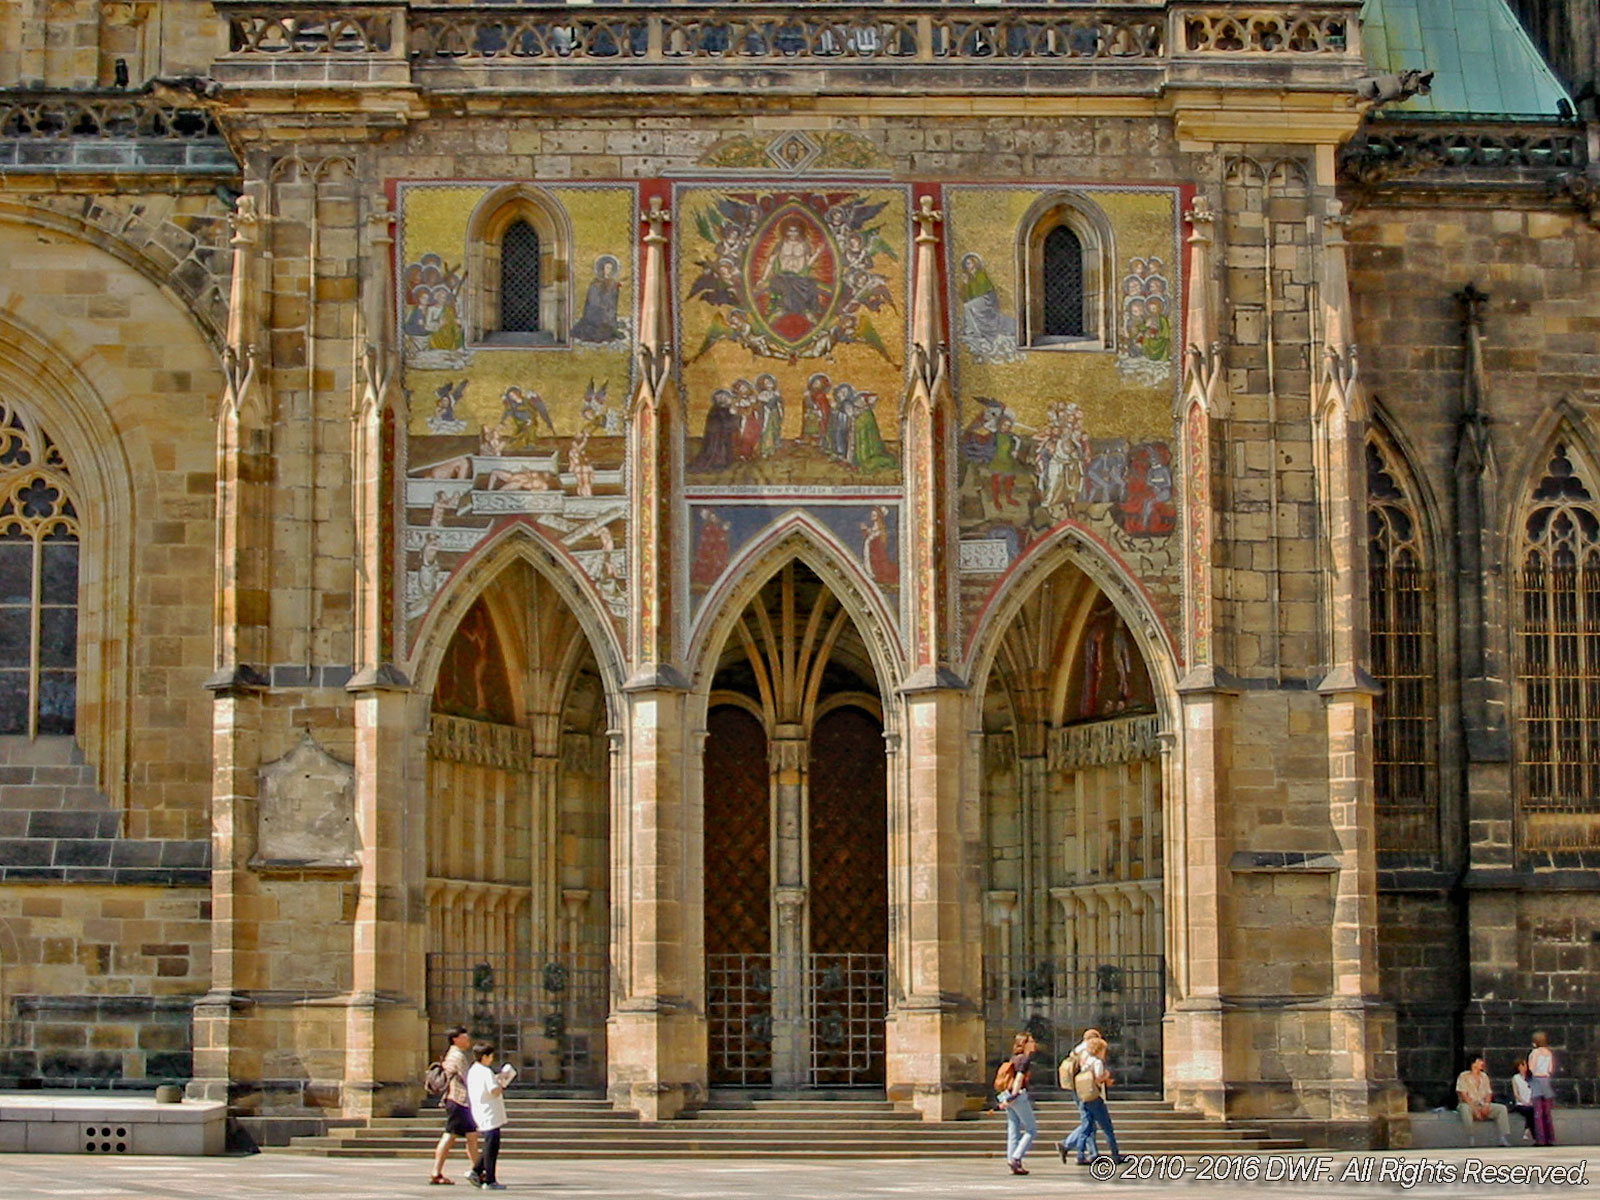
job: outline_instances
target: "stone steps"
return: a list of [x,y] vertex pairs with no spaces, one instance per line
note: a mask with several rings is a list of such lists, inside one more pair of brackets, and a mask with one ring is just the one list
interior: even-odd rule
[[[507,1100],[508,1124],[502,1140],[503,1152],[514,1157],[548,1159],[608,1158],[626,1160],[659,1158],[788,1159],[792,1160],[996,1157],[1003,1155],[1004,1116],[987,1111],[971,1120],[931,1124],[882,1100],[741,1100],[738,1107],[711,1107],[683,1119],[657,1124],[641,1123],[634,1113],[614,1111],[601,1099],[548,1099],[515,1095]],[[1221,1125],[1149,1098],[1114,1103],[1112,1110],[1123,1152],[1220,1153],[1302,1149],[1298,1141],[1270,1137],[1262,1130]],[[360,1127],[293,1139],[281,1152],[355,1158],[422,1157],[431,1154],[441,1126],[437,1109],[418,1116],[376,1119]],[[1075,1124],[1075,1108],[1063,1099],[1037,1103],[1043,1151]]]

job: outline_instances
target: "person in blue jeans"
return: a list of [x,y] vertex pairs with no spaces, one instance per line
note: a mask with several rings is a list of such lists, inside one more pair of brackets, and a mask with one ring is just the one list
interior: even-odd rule
[[1104,1132],[1114,1162],[1119,1164],[1127,1161],[1120,1153],[1104,1096],[1104,1089],[1115,1082],[1104,1064],[1109,1047],[1102,1037],[1087,1039],[1087,1053],[1080,1058],[1080,1071],[1073,1082],[1083,1113],[1081,1125],[1067,1140],[1066,1146],[1077,1150],[1077,1162],[1082,1165],[1090,1161],[1084,1154],[1085,1147],[1091,1143],[1097,1128]]
[[[1075,1112],[1073,1125],[1075,1131],[1083,1129],[1083,1107],[1076,1094],[1075,1079],[1081,1068],[1081,1064],[1088,1051],[1088,1043],[1091,1038],[1099,1038],[1103,1036],[1098,1029],[1090,1028],[1084,1031],[1080,1041],[1060,1064],[1058,1070],[1058,1085],[1072,1100]],[[1068,1154],[1076,1150],[1081,1153],[1080,1146],[1088,1150],[1090,1160],[1099,1156],[1098,1140],[1091,1126],[1086,1143],[1075,1142],[1071,1134],[1059,1144],[1063,1165],[1067,1162]]]
[[1032,1034],[1021,1032],[1014,1039],[1010,1063],[1012,1070],[1011,1082],[1006,1089],[997,1093],[997,1105],[1005,1112],[1007,1120],[1007,1165],[1014,1175],[1029,1175],[1022,1162],[1037,1134],[1037,1121],[1028,1089],[1029,1077],[1037,1046]]

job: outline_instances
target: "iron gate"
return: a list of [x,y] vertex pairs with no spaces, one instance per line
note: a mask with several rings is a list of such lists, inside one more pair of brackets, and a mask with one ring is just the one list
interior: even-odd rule
[[[887,1012],[887,956],[880,954],[809,954],[803,985],[807,1034],[804,1067],[807,1087],[881,1086],[884,1081],[884,1044]],[[774,977],[771,955],[707,954],[707,1001],[710,1080],[720,1086],[767,1087],[773,1085]]]
[[815,1087],[884,1084],[884,1045],[887,1010],[887,957],[881,954],[811,954],[807,973],[810,1038],[809,1085]]
[[609,964],[605,955],[530,956],[513,954],[476,955],[464,952],[431,952],[426,957],[426,990],[432,1047],[441,1045],[444,1029],[456,1023],[468,1025],[473,1035],[495,1041],[501,1054],[519,1064],[519,1086],[602,1086],[605,1081],[605,1027],[609,1006]]
[[[1162,1021],[1165,1004],[1164,957],[1159,955],[1124,955],[1103,957],[1074,956],[1022,964],[1007,978],[989,970],[985,983],[985,1013],[990,1066],[1009,1054],[1013,1036],[1026,1029],[1039,1043],[1041,1061],[1058,1061],[1076,1044],[1084,1028],[1098,1028],[1110,1045],[1110,1067],[1121,1085],[1159,1091],[1162,1086]],[[1034,1086],[1048,1090],[1056,1087],[1055,1071],[1035,1072]]]
[[727,1086],[771,1086],[773,1057],[772,966],[770,954],[707,954],[708,1071],[711,1084]]

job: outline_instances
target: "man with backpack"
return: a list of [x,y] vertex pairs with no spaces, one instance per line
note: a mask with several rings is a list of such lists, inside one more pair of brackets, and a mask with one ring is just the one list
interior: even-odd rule
[[1083,1165],[1091,1161],[1085,1153],[1086,1147],[1092,1144],[1096,1126],[1105,1132],[1113,1163],[1120,1164],[1128,1161],[1120,1152],[1104,1096],[1105,1089],[1115,1082],[1105,1064],[1109,1046],[1102,1037],[1085,1037],[1085,1052],[1077,1057],[1078,1072],[1074,1078],[1074,1089],[1082,1111],[1082,1122],[1063,1146],[1076,1148],[1078,1165]]
[[1098,1029],[1091,1028],[1085,1030],[1080,1041],[1058,1065],[1058,1087],[1072,1099],[1077,1118],[1074,1122],[1074,1132],[1062,1141],[1059,1147],[1063,1164],[1067,1164],[1069,1152],[1076,1151],[1080,1154],[1087,1148],[1090,1160],[1099,1156],[1098,1140],[1093,1123],[1087,1125],[1088,1145],[1082,1149],[1074,1139],[1083,1137],[1085,1127],[1082,1105],[1077,1096],[1075,1081],[1088,1054],[1089,1042],[1102,1036]]
[[449,1185],[455,1182],[444,1175],[445,1162],[458,1137],[464,1135],[472,1168],[468,1178],[475,1187],[480,1185],[478,1170],[479,1161],[478,1132],[473,1117],[467,1085],[467,1074],[472,1064],[467,1052],[474,1042],[465,1027],[457,1025],[447,1031],[448,1051],[441,1061],[430,1065],[426,1078],[427,1091],[442,1096],[446,1127],[436,1147],[430,1185]]

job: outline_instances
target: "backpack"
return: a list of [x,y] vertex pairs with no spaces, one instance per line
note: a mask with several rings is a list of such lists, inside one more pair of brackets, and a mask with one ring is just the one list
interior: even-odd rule
[[1074,1086],[1076,1094],[1081,1103],[1102,1099],[1102,1094],[1098,1079],[1093,1071],[1085,1068],[1074,1076]]
[[1059,1063],[1058,1072],[1058,1085],[1063,1091],[1074,1087],[1074,1080],[1079,1068],[1077,1054],[1070,1054]]
[[433,1096],[443,1096],[448,1089],[449,1079],[441,1061],[435,1061],[427,1067],[424,1077],[424,1086],[427,1093]]
[[1011,1060],[1007,1059],[1001,1063],[994,1077],[993,1090],[996,1094],[1006,1092],[1011,1089],[1015,1076],[1014,1067]]

